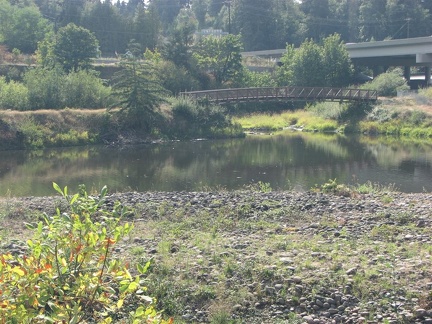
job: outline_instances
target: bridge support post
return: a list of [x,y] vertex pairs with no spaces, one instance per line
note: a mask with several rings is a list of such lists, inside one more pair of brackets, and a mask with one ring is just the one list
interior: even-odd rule
[[404,69],[404,77],[407,82],[411,81],[410,80],[411,73],[410,66],[405,66]]
[[431,79],[431,66],[425,66],[425,83],[427,87],[429,86],[431,82],[430,83]]

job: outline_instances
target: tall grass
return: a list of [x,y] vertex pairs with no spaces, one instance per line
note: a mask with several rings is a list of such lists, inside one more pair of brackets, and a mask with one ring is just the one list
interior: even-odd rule
[[331,132],[337,130],[339,126],[337,122],[333,120],[328,120],[318,116],[313,115],[311,112],[299,110],[292,112],[292,111],[275,114],[257,114],[239,117],[234,117],[233,121],[241,124],[244,129],[249,130],[257,130],[276,131],[290,126],[294,126],[309,131]]

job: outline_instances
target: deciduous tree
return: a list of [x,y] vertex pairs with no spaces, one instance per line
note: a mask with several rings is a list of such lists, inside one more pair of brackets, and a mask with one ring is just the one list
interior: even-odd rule
[[310,86],[331,86],[340,87],[348,85],[350,83],[353,72],[351,61],[348,53],[338,34],[335,34],[328,37],[323,40],[323,45],[318,44],[312,40],[306,40],[298,49],[294,49],[294,45],[287,45],[287,50],[281,59],[282,65],[278,70],[278,80],[281,85]]
[[210,72],[213,76],[218,86],[226,82],[235,78],[241,71],[243,67],[241,54],[242,48],[242,44],[240,40],[240,36],[228,35],[219,38],[211,36],[202,38],[196,46],[193,56],[197,61],[199,67],[203,70]]
[[98,42],[95,36],[88,30],[71,23],[64,27],[60,28],[56,36],[54,47],[54,54],[57,62],[63,67],[66,72],[75,71],[75,72],[81,69],[88,69],[90,66],[91,60],[97,56],[98,46]]
[[37,47],[37,42],[42,40],[52,27],[50,22],[43,17],[36,6],[19,7],[10,5],[7,1],[0,1],[0,41],[7,46],[11,50],[15,48],[19,49],[22,53],[33,53]]

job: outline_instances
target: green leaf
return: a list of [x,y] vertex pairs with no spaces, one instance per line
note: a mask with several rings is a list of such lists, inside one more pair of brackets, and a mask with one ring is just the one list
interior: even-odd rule
[[137,264],[137,269],[140,274],[145,274],[148,270],[151,265],[152,261],[153,261],[153,259],[149,259],[151,260],[147,261],[145,265],[139,264]]
[[139,287],[139,284],[136,282],[134,281],[130,283],[127,289],[128,292],[132,292],[136,291]]
[[56,191],[63,196],[64,196],[64,194],[62,190],[58,185],[57,183],[53,182],[53,187],[55,191]]
[[71,198],[70,203],[71,204],[72,204],[78,199],[79,195],[80,194],[76,194]]

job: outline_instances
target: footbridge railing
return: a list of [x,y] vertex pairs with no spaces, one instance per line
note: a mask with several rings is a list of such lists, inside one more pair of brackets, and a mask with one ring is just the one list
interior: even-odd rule
[[197,100],[207,100],[211,102],[222,103],[232,102],[257,101],[282,100],[303,101],[373,101],[377,100],[377,92],[373,90],[321,87],[264,87],[260,88],[238,88],[185,92],[181,92],[181,96]]

